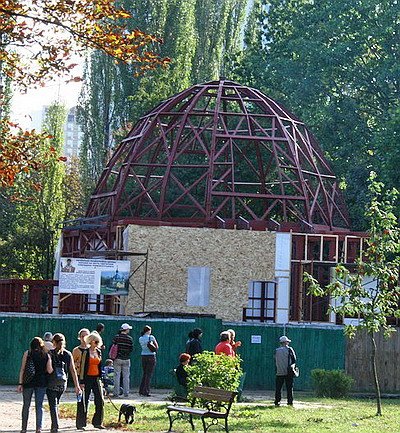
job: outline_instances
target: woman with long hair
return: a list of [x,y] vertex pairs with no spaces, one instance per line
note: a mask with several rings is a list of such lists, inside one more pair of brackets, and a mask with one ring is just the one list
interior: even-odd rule
[[75,391],[77,395],[82,393],[78,380],[76,371],[71,352],[65,349],[66,342],[64,335],[60,333],[55,333],[52,340],[54,348],[49,353],[52,360],[53,372],[50,376],[46,392],[49,404],[51,419],[51,433],[58,433],[59,424],[58,407],[59,401],[67,386],[68,372],[71,374],[75,387]]
[[95,331],[85,337],[85,342],[88,347],[83,350],[80,364],[80,368],[78,376],[80,385],[83,390],[82,404],[78,406],[76,424],[78,430],[83,430],[86,425],[90,393],[93,391],[94,397],[95,411],[92,420],[93,426],[98,429],[106,428],[102,425],[104,416],[104,406],[103,391],[101,379],[102,373],[102,355],[101,348],[103,344],[101,336]]
[[[139,343],[142,349],[141,355],[143,374],[139,390],[139,394],[146,397],[150,396],[150,384],[151,380],[156,364],[156,352],[158,349],[158,344],[155,338],[151,333],[151,327],[147,325],[142,329],[141,336],[139,339]],[[151,351],[148,344],[149,342],[154,345],[156,351]]]
[[[52,373],[53,369],[51,359],[45,349],[44,342],[41,337],[34,337],[30,343],[30,349],[24,352],[22,359],[19,377],[19,383],[17,389],[18,392],[22,392],[23,397],[22,420],[22,424],[21,433],[26,433],[29,414],[29,410],[33,394],[35,395],[36,427],[36,433],[41,433],[42,429],[43,409],[43,402],[46,390],[48,375]],[[35,370],[31,369],[31,377],[27,378],[26,373],[24,378],[25,369],[33,365]]]

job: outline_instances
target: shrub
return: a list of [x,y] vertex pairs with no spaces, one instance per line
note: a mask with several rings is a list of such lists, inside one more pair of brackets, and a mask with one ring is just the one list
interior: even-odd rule
[[314,390],[317,396],[321,397],[340,398],[347,396],[352,387],[354,382],[353,378],[348,375],[342,370],[333,370],[315,369],[311,371],[311,376]]
[[231,391],[235,391],[239,388],[240,379],[243,373],[241,366],[241,360],[239,356],[233,357],[222,355],[217,355],[213,352],[204,351],[203,353],[195,355],[195,362],[191,365],[186,367],[186,371],[188,372],[188,377],[187,381],[189,395],[193,390],[195,386],[206,386],[218,388]]

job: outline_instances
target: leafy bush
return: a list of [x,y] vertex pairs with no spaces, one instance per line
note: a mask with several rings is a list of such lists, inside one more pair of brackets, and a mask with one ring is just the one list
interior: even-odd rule
[[241,366],[241,360],[239,356],[233,357],[222,355],[217,355],[213,352],[205,351],[203,353],[195,355],[195,362],[191,365],[186,367],[186,371],[188,372],[188,377],[187,381],[189,395],[193,390],[195,386],[206,386],[218,388],[231,391],[235,391],[239,388],[240,379],[243,373]]
[[311,376],[314,390],[317,396],[321,397],[340,398],[347,396],[350,391],[352,387],[354,382],[353,378],[348,375],[342,370],[333,370],[315,369],[311,371]]

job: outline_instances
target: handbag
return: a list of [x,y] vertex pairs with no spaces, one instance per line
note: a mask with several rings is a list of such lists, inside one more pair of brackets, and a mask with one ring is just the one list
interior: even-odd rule
[[291,359],[293,355],[293,352],[291,348],[289,347],[288,361],[288,365],[287,374],[289,377],[299,377],[300,372],[299,369],[295,363],[291,363]]
[[147,342],[147,346],[150,351],[154,353],[157,352],[157,347],[154,342],[150,339],[150,335],[149,337],[149,341]]
[[26,361],[23,376],[23,381],[22,379],[23,384],[29,384],[33,379],[36,373],[36,371],[31,352],[29,350]]
[[52,360],[53,366],[53,371],[51,375],[50,375],[48,387],[49,389],[62,387],[66,388],[68,379],[66,371],[66,363],[59,359],[59,355],[52,350],[50,352]]
[[109,351],[109,358],[113,360],[115,360],[117,358],[118,352],[118,345],[116,344],[112,344]]
[[299,377],[300,371],[299,373],[299,368],[295,365],[297,364],[291,364],[288,369],[288,375],[292,377]]

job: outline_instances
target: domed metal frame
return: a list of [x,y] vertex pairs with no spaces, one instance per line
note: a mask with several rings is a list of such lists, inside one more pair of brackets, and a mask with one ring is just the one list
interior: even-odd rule
[[206,227],[238,227],[258,229],[285,229],[303,226],[303,230],[331,230],[350,227],[347,212],[336,178],[315,139],[303,123],[281,105],[258,90],[225,80],[219,80],[191,87],[166,100],[140,119],[117,149],[104,170],[88,206],[87,218],[106,214],[111,222]]

